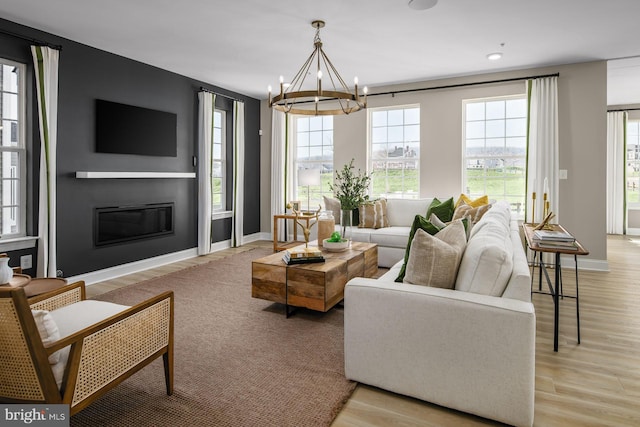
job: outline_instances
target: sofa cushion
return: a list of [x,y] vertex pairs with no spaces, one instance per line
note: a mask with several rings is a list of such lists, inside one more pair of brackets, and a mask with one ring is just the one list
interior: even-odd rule
[[380,199],[378,200],[364,203],[359,206],[359,222],[358,227],[363,228],[372,228],[376,229],[390,226],[387,214],[387,203],[386,199]]
[[473,200],[465,194],[463,192],[459,198],[455,205],[455,209],[456,208],[463,203],[475,208],[481,206],[490,204],[489,200],[488,195],[481,196]]
[[[50,314],[58,327],[60,333],[60,337],[64,338],[72,334],[117,314],[129,308],[128,306],[121,305],[107,302],[90,300],[83,300],[51,311]],[[69,347],[66,347],[58,352],[61,354],[59,362],[52,366],[54,377],[59,388],[61,387],[64,372],[69,354]]]
[[455,220],[464,218],[467,216],[469,216],[473,224],[477,223],[481,219],[484,214],[490,210],[491,205],[482,205],[478,207],[472,207],[462,202],[454,211],[452,219]]
[[393,199],[387,198],[387,214],[390,226],[400,226],[411,227],[416,214],[422,214],[426,212],[432,200],[431,198],[423,199]]
[[485,224],[492,223],[501,224],[504,228],[505,234],[509,231],[510,227],[511,216],[509,204],[505,202],[497,202],[490,208],[474,226],[469,237],[470,239],[483,228]]
[[411,227],[393,226],[395,227],[389,227],[378,229],[370,234],[369,243],[375,243],[382,247],[406,248],[408,243],[408,238],[410,234]]
[[513,267],[513,248],[509,232],[504,230],[501,224],[494,222],[488,222],[476,233],[472,236],[468,242],[461,262],[456,281],[455,289],[460,291],[476,293],[501,297],[510,278]]
[[325,210],[331,211],[334,217],[335,224],[340,224],[340,214],[341,206],[340,201],[336,198],[331,197],[323,196],[325,206]]
[[436,234],[440,229],[427,220],[426,218],[420,215],[415,215],[413,224],[410,230],[408,241],[407,241],[403,265],[397,278],[396,277],[396,282],[401,282],[403,281],[409,256],[411,244],[417,230],[421,229],[432,235]]
[[454,207],[454,201],[452,197],[444,201],[434,198],[428,209],[427,208],[426,218],[429,218],[432,213],[437,215],[439,219],[444,222],[448,222],[453,219]]
[[462,223],[459,219],[432,236],[419,228],[411,244],[411,249],[404,279],[405,283],[450,289],[454,288],[459,265],[466,243],[466,234]]
[[[34,320],[42,341],[45,347],[59,340],[60,338],[60,334],[57,326],[53,318],[47,310],[32,310]],[[50,355],[48,359],[50,364],[55,364],[59,362],[60,358],[60,351],[57,351]]]
[[[471,231],[473,227],[473,223],[472,223],[470,215],[466,215],[462,220],[465,230],[467,240],[469,239]],[[440,220],[433,212],[429,218],[429,221],[437,227],[442,229],[453,221],[446,223]]]

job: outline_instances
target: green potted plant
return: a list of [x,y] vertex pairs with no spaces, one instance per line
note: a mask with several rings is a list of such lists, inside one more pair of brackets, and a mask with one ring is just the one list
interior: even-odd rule
[[347,229],[352,224],[353,216],[353,211],[359,207],[362,203],[369,199],[368,190],[372,176],[364,173],[359,169],[356,174],[353,163],[355,159],[351,159],[350,164],[345,164],[341,170],[336,171],[334,184],[330,184],[330,188],[334,193],[335,197],[340,201],[341,207],[341,216],[340,221],[342,226],[343,238]]

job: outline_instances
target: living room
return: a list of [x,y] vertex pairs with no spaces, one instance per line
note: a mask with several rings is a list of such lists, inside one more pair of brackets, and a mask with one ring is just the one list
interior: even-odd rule
[[[261,93],[225,81],[225,70],[195,75],[175,71],[184,65],[164,66],[96,46],[81,38],[68,37],[61,27],[44,25],[8,7],[0,6],[3,18],[0,22],[0,58],[26,65],[26,157],[27,170],[23,235],[11,242],[0,241],[0,249],[12,258],[11,266],[21,265],[22,257],[32,257],[31,269],[25,264],[24,272],[36,277],[37,247],[40,140],[31,46],[35,40],[62,47],[59,74],[57,173],[57,231],[56,269],[62,277],[94,283],[196,256],[198,243],[198,184],[194,178],[134,179],[82,179],[77,173],[86,171],[198,173],[198,91],[216,92],[216,108],[231,113],[234,101],[242,101],[246,109],[244,132],[244,205],[243,232],[245,245],[272,239],[272,114],[267,102],[266,84],[277,82],[278,72],[293,72],[311,48],[312,32],[306,14],[296,12],[296,38],[302,39],[302,51],[291,58],[263,82],[262,75],[250,74],[251,85],[258,79]],[[571,55],[525,65],[483,65],[481,70],[470,69],[452,73],[422,73],[422,77],[370,82],[367,108],[420,105],[420,151],[419,198],[458,196],[464,188],[462,105],[463,100],[526,95],[526,80],[532,77],[558,74],[559,168],[568,172],[567,178],[558,180],[559,205],[555,208],[561,221],[591,252],[579,262],[584,270],[607,272],[610,268],[605,208],[597,209],[593,206],[607,206],[606,171],[607,103],[607,60],[639,54],[635,52],[606,56]],[[176,113],[177,150],[174,157],[144,156],[98,152],[95,144],[96,100],[106,100]],[[173,233],[153,239],[140,239],[117,245],[96,245],[96,209],[152,205],[171,204],[173,211]],[[368,112],[333,117],[334,166],[336,170],[353,158],[356,168],[368,170]],[[317,4],[308,8],[327,21],[325,47],[330,55],[350,38],[361,38],[341,29],[341,5],[331,4],[325,14]],[[212,220],[212,247],[215,251],[230,247],[233,224],[229,211]],[[505,41],[505,57],[517,55],[517,49],[504,34],[495,34],[494,51]],[[282,46],[288,47],[291,30],[276,30],[267,22],[263,28],[280,34]],[[231,114],[227,116],[227,151],[232,152]],[[412,67],[411,53],[397,59],[399,67]],[[246,12],[254,19],[268,6],[252,4],[256,8]],[[450,59],[443,51],[440,57],[427,58],[426,63],[445,62]],[[461,7],[478,7],[459,1],[454,12],[467,19]],[[364,50],[344,56],[377,56],[375,51]],[[232,206],[231,181],[227,182],[226,206]],[[213,61],[235,63],[237,58],[221,56]],[[175,28],[163,28],[159,31],[182,37]],[[476,62],[485,61],[489,46],[484,47]],[[243,52],[244,44],[256,44],[256,39],[241,42],[238,52]],[[441,0],[434,10],[421,12],[423,17],[448,2]],[[626,102],[619,107],[632,109],[637,102]],[[513,24],[501,31],[518,31]],[[629,1],[628,11],[638,7]],[[232,161],[227,162],[229,172],[233,171]]]

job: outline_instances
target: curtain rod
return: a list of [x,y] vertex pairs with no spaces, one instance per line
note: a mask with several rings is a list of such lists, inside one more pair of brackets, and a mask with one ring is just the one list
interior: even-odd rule
[[387,95],[395,96],[396,94],[413,92],[434,90],[455,88],[488,84],[501,83],[526,80],[549,77],[558,77],[560,73],[555,73],[551,74],[539,75],[534,76],[510,78],[478,82],[464,83],[432,87],[411,89],[392,91],[368,94],[368,97],[374,96]]
[[640,110],[640,108],[627,108],[623,109],[608,109],[607,112],[621,112],[632,111],[636,111]]
[[16,33],[2,29],[0,29],[0,33],[28,41],[35,44],[42,45],[55,49],[62,52],[62,46],[49,43],[44,41],[29,37]]
[[244,100],[240,99],[227,95],[218,93],[206,88],[201,86],[199,91],[203,91],[214,94],[214,95],[219,96],[225,97],[225,98],[240,102],[245,102]]

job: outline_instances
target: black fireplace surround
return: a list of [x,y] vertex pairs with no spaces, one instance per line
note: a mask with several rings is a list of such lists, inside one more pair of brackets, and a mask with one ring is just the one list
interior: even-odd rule
[[166,235],[174,233],[174,203],[159,203],[134,206],[106,207],[95,208],[94,227],[94,240],[95,246],[103,246]]

